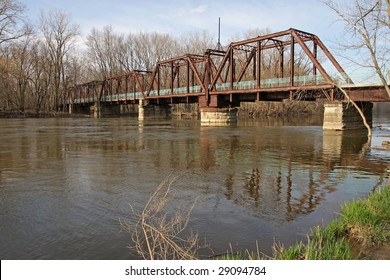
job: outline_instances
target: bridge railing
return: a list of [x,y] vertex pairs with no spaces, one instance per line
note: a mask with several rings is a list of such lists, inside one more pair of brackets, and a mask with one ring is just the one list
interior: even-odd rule
[[[303,86],[318,85],[325,84],[326,80],[322,76],[318,75],[311,75],[307,76],[294,76],[294,86]],[[286,77],[284,78],[262,79],[260,83],[261,88],[269,88],[286,87],[290,86],[290,77]],[[257,80],[248,80],[250,81],[233,82],[233,90],[240,90],[253,89],[257,88]],[[231,83],[221,83],[215,85],[216,91],[227,91],[231,89]]]
[[[201,93],[202,91],[202,90],[201,86],[190,86],[189,88],[185,87],[174,88],[172,92],[172,90],[171,88],[167,89],[160,89],[159,91],[155,90],[151,90],[149,94],[149,96],[159,96],[180,94],[193,93]],[[188,89],[188,93],[187,91]]]

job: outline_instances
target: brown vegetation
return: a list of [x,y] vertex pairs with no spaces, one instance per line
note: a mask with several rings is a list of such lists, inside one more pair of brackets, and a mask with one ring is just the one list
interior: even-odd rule
[[249,102],[245,102],[241,103],[239,110],[239,115],[254,118],[264,116],[284,116],[300,114],[301,115],[323,115],[323,100],[319,100],[315,102],[309,101],[287,100],[282,101],[284,102],[278,102],[260,101],[253,103]]
[[154,193],[152,193],[143,210],[139,213],[133,209],[131,220],[121,220],[121,224],[123,229],[130,233],[132,244],[129,248],[136,251],[138,255],[144,259],[155,260],[166,260],[170,259],[185,260],[197,259],[198,249],[205,246],[200,244],[199,236],[195,233],[188,229],[188,225],[191,213],[195,205],[195,203],[187,207],[172,209],[172,203],[174,199],[174,194],[171,187],[177,177],[169,177],[161,183]]

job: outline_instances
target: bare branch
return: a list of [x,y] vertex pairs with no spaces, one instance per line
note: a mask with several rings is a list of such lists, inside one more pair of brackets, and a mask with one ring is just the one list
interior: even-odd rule
[[[337,14],[341,21],[346,24],[345,28],[348,36],[349,34],[348,43],[343,45],[344,49],[351,50],[363,50],[358,58],[351,58],[350,61],[355,61],[357,65],[363,66],[361,61],[370,60],[365,66],[372,67],[375,71],[380,79],[389,97],[390,93],[389,82],[386,77],[388,69],[386,69],[389,61],[388,55],[389,53],[389,45],[385,41],[390,35],[390,30],[389,26],[390,18],[390,0],[358,0],[353,0],[353,6],[341,6],[337,4],[332,0],[327,0],[323,2]],[[385,2],[387,9],[384,9],[384,2]]]
[[197,258],[197,251],[201,246],[198,235],[192,232],[186,234],[191,213],[195,206],[195,202],[184,210],[180,208],[172,212],[171,206],[173,199],[171,187],[177,177],[168,177],[165,181],[161,183],[154,193],[150,197],[140,214],[133,210],[132,216],[135,222],[131,222],[124,220],[120,221],[123,228],[130,233],[134,245],[130,248],[134,249],[143,259],[148,259],[153,260],[160,259],[176,259],[185,260]]

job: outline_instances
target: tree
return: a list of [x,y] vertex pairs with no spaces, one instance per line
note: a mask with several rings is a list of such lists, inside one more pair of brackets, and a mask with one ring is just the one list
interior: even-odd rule
[[51,86],[51,65],[49,57],[45,43],[41,40],[36,40],[30,52],[33,69],[31,76],[30,91],[30,97],[32,106],[37,113],[48,108],[49,93]]
[[146,70],[151,71],[155,68],[158,61],[164,60],[170,58],[176,54],[177,46],[177,42],[171,35],[167,34],[160,34],[155,32],[149,33],[139,32],[141,33],[137,34],[134,46],[134,51],[136,59],[137,68],[140,70]]
[[25,36],[31,34],[31,29],[24,18],[24,6],[13,0],[0,0],[0,74],[1,78],[0,85],[0,101],[3,109],[17,109],[20,111],[24,111],[25,103],[26,82],[24,70],[28,57],[27,53],[28,47],[25,45],[26,41],[20,40]]
[[17,107],[20,112],[24,112],[26,105],[27,94],[32,72],[32,62],[30,52],[32,47],[29,35],[22,40],[19,40],[13,44],[10,49],[11,58],[11,62],[14,66],[8,70],[10,70],[9,75],[10,73],[9,79],[14,82],[15,102]]
[[65,70],[65,63],[68,58],[73,47],[77,36],[79,35],[79,26],[71,23],[71,17],[58,10],[51,11],[46,15],[42,13],[41,18],[41,30],[43,35],[46,48],[50,59],[49,61],[50,65],[46,66],[51,68],[51,81],[52,85],[51,100],[51,110],[58,110],[60,104],[65,97],[65,84],[66,79]]
[[348,58],[359,66],[373,68],[383,84],[388,95],[390,97],[389,77],[387,77],[389,69],[387,68],[390,61],[390,48],[388,43],[390,39],[390,0],[356,0],[345,2],[339,4],[332,0],[324,0],[324,3],[337,14],[341,21],[345,23],[345,28],[346,36],[343,36],[346,42],[339,42],[344,49],[355,51],[354,56],[359,59]]
[[87,51],[87,56],[89,59],[92,66],[92,69],[95,74],[96,78],[101,80],[119,73],[121,72],[121,66],[118,60],[119,55],[118,54],[119,50],[123,48],[124,42],[123,36],[115,34],[111,26],[105,26],[102,31],[100,31],[94,27],[89,35],[88,35],[86,44],[88,48]]
[[0,46],[7,42],[18,39],[29,33],[31,30],[24,19],[24,6],[16,1],[12,0],[0,0]]
[[213,49],[215,46],[215,41],[211,33],[205,30],[201,31],[198,31],[186,33],[180,36],[178,40],[178,46],[179,46],[177,55],[188,54],[202,54],[208,49]]

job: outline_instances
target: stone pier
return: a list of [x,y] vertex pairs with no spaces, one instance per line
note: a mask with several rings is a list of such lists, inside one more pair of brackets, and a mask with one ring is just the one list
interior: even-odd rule
[[205,107],[200,109],[201,117],[201,125],[224,125],[237,122],[237,111],[239,111],[235,108],[215,108]]
[[120,106],[119,104],[111,105],[105,105],[96,103],[92,106],[90,106],[90,113],[94,118],[98,118],[106,116],[110,116],[119,115],[120,113]]
[[150,119],[167,119],[171,117],[171,109],[169,104],[149,104],[149,102],[143,99],[139,99],[138,112],[138,118],[139,120]]
[[[353,105],[352,103],[346,102],[337,101],[335,102],[328,102],[324,104],[324,113],[323,130],[332,130],[339,131],[357,129],[365,129],[363,121],[359,113]],[[369,125],[372,126],[372,109],[373,105],[369,102],[359,102],[358,105],[363,111]]]

